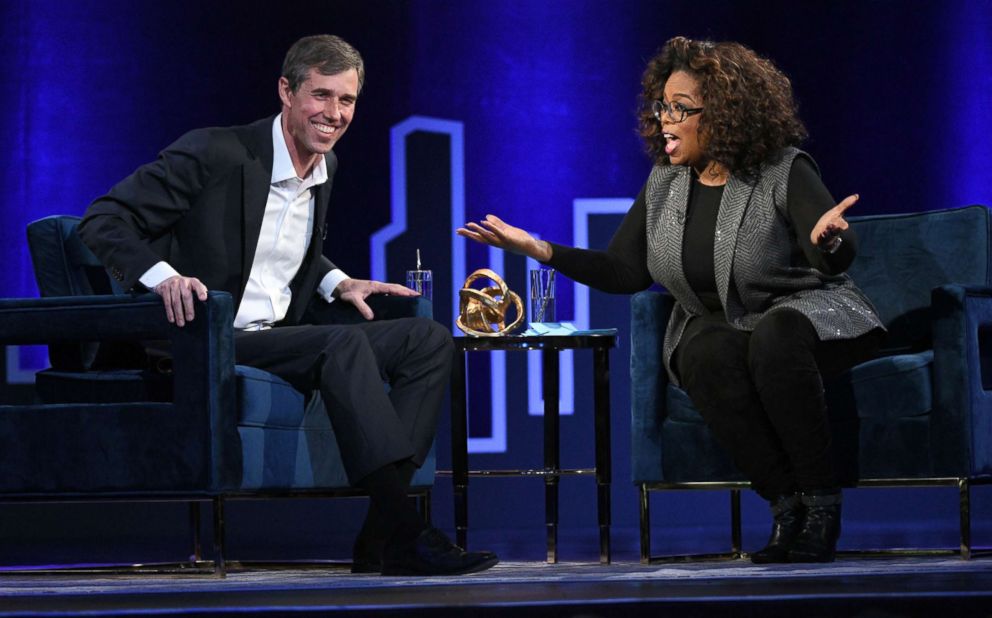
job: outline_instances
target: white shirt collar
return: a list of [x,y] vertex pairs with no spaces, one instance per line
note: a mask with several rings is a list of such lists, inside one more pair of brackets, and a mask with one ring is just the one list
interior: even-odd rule
[[[271,180],[271,184],[297,178],[296,172],[291,159],[282,129],[281,123],[282,113],[275,117],[272,128],[273,148],[273,164]],[[312,185],[318,185],[327,181],[326,157],[321,156],[317,164],[312,170],[310,176],[312,180]]]

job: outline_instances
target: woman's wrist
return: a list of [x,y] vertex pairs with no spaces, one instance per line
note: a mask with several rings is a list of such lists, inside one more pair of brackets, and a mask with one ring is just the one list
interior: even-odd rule
[[551,245],[547,241],[541,240],[535,240],[535,248],[530,257],[540,262],[546,262],[551,259],[553,252]]
[[835,253],[843,242],[843,238],[839,235],[837,235],[824,242],[821,243],[819,247],[822,252],[829,254]]

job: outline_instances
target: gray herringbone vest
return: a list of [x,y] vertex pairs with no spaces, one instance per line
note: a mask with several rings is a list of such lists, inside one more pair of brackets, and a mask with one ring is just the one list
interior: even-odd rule
[[[714,266],[717,289],[729,325],[749,332],[768,311],[781,308],[794,308],[808,317],[822,340],[854,338],[882,325],[870,302],[847,275],[826,275],[810,267],[793,264],[792,255],[799,249],[786,207],[788,180],[793,160],[803,152],[788,147],[779,159],[763,167],[757,182],[748,183],[732,175],[724,190],[717,219],[714,243]],[[666,332],[663,357],[670,374],[670,359],[690,317],[708,313],[685,279],[682,258],[682,244],[691,177],[688,166],[655,166],[648,180],[646,190],[648,267],[654,279],[671,293],[677,301]]]

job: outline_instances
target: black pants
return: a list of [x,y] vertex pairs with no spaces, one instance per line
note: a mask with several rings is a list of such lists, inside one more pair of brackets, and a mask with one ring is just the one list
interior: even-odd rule
[[694,318],[687,326],[672,359],[683,386],[716,438],[758,493],[767,499],[801,490],[832,489],[838,487],[830,451],[831,437],[824,394],[823,378],[830,378],[871,357],[880,343],[882,332],[878,329],[855,339],[821,341],[809,320],[800,312],[788,309],[768,312],[751,332],[740,331],[727,324],[721,314]]
[[[423,462],[434,440],[438,418],[447,386],[453,354],[451,334],[438,323],[426,318],[403,318],[350,325],[311,325],[280,327],[262,331],[237,333],[235,340],[237,362],[268,371],[282,378],[306,395],[319,389],[333,426],[349,480],[354,484],[371,472],[391,463],[410,459],[419,467]],[[388,394],[383,383],[390,385]]]

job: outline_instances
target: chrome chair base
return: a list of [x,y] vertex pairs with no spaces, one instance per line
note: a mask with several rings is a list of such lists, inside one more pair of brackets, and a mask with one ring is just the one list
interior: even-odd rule
[[[366,495],[359,490],[344,489],[329,491],[313,491],[230,494],[211,498],[199,497],[177,498],[173,500],[157,499],[153,501],[186,501],[189,506],[189,518],[191,550],[188,561],[178,562],[96,564],[80,564],[0,567],[0,575],[49,575],[56,574],[79,575],[93,574],[106,575],[208,575],[223,578],[231,571],[258,569],[309,569],[350,568],[350,561],[340,560],[268,560],[232,561],[227,560],[225,506],[229,500],[256,500],[280,498],[320,498],[361,497]],[[211,501],[212,506],[213,540],[214,560],[203,559],[201,531],[201,502]],[[431,488],[413,488],[409,495],[417,501],[417,508],[426,523],[431,524]],[[40,499],[25,499],[18,502],[46,502]],[[100,502],[94,499],[81,499],[80,502]],[[48,501],[66,502],[67,500],[54,498]],[[124,501],[141,501],[139,498]],[[122,499],[109,499],[116,502]]]
[[[640,560],[643,564],[743,559],[749,556],[741,549],[741,529],[740,490],[749,488],[748,482],[687,482],[683,483],[642,483],[638,485],[640,506]],[[664,555],[656,556],[651,554],[650,506],[649,499],[650,493],[656,491],[687,490],[730,490],[731,546],[728,552],[681,555]],[[960,543],[959,548],[902,548],[851,550],[838,550],[838,556],[876,557],[911,556],[938,556],[957,555],[966,560],[976,557],[992,555],[992,548],[973,546],[971,534],[970,490],[972,485],[992,484],[992,478],[974,478],[941,477],[937,478],[903,479],[863,479],[855,488],[878,487],[958,487]]]

